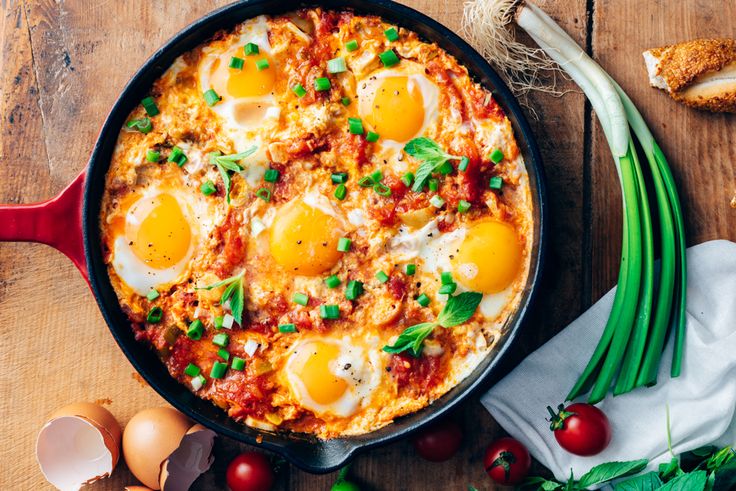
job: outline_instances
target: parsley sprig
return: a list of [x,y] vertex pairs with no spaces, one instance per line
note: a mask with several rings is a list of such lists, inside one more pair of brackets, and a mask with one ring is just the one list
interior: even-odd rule
[[220,298],[220,304],[222,305],[229,300],[233,317],[238,323],[242,325],[242,318],[244,306],[244,288],[243,281],[244,271],[236,275],[199,289],[206,290],[210,290],[221,287],[226,286]]
[[449,154],[442,149],[436,142],[429,138],[425,137],[419,137],[411,140],[404,146],[404,152],[418,160],[422,161],[415,174],[415,180],[412,189],[415,192],[421,192],[426,182],[434,172],[438,170],[446,163],[451,160],[461,160],[463,156],[457,156]]
[[213,152],[209,154],[210,162],[217,167],[225,186],[226,198],[228,204],[230,203],[231,177],[231,172],[240,172],[244,170],[244,168],[238,164],[239,161],[251,155],[257,150],[257,146],[253,146],[243,152],[235,153],[237,154],[223,155],[220,151]]
[[408,351],[415,357],[420,357],[423,346],[423,342],[433,331],[438,326],[449,328],[459,325],[470,319],[475,312],[482,298],[482,294],[475,292],[464,292],[454,296],[450,297],[438,317],[436,322],[428,322],[410,326],[401,333],[394,344],[383,347],[383,351],[394,354]]

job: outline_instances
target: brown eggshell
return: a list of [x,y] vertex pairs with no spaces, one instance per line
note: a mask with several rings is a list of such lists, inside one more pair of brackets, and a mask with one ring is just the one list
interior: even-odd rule
[[36,446],[36,456],[42,471],[47,480],[57,487],[66,487],[92,483],[111,474],[120,457],[121,429],[114,417],[107,409],[93,403],[75,403],[63,407],[55,411],[39,433]]
[[123,489],[126,491],[154,491],[149,488],[144,486],[131,485],[133,486],[127,486]]
[[160,486],[162,491],[177,491],[188,490],[197,478],[211,467],[214,460],[212,453],[216,433],[199,424],[194,424],[182,439],[178,447],[164,462],[161,469]]
[[178,448],[183,437],[193,424],[184,415],[172,408],[161,407],[148,409],[139,412],[130,420],[123,433],[123,451],[125,460],[132,473],[146,486],[154,490],[160,490],[159,479],[163,462]]

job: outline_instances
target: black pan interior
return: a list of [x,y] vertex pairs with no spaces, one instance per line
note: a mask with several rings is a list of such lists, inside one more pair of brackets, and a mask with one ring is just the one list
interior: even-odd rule
[[[177,56],[208,40],[215,32],[261,14],[278,14],[315,4],[288,0],[251,0],[233,4],[211,13],[186,28],[157,51],[132,78],[114,105],[103,126],[92,153],[88,169],[83,217],[84,240],[91,285],[99,306],[112,334],[133,366],[158,393],[179,410],[222,435],[275,451],[304,470],[317,473],[329,472],[343,465],[357,452],[398,439],[448,412],[463,400],[489,376],[514,338],[533,297],[541,271],[546,227],[543,177],[540,156],[531,131],[516,101],[503,82],[479,54],[452,31],[419,12],[391,1],[339,0],[323,0],[317,4],[328,9],[350,9],[359,14],[378,15],[390,22],[417,32],[425,40],[435,42],[466,66],[474,78],[486,87],[493,90],[496,99],[506,112],[514,127],[519,145],[526,160],[534,206],[535,236],[530,274],[520,307],[508,323],[508,333],[497,345],[494,352],[481,363],[472,374],[442,398],[421,411],[398,419],[392,424],[369,434],[323,441],[307,436],[263,433],[235,422],[210,402],[199,399],[172,378],[152,350],[135,341],[128,321],[121,309],[109,280],[101,252],[98,219],[105,178],[118,133],[130,111],[146,96],[151,85],[167,69]],[[257,435],[262,435],[262,443],[256,443]]]

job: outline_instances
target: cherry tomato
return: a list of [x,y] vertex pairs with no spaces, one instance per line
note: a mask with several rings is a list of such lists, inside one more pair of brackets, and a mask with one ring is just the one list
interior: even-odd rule
[[550,420],[550,428],[561,447],[571,453],[582,456],[592,456],[601,452],[609,445],[611,438],[611,428],[607,416],[599,409],[593,405],[582,403],[576,403],[566,407],[559,405],[557,414],[548,406],[548,410],[552,416]]
[[274,482],[274,473],[268,460],[262,453],[250,451],[241,454],[234,458],[228,466],[226,473],[226,482],[231,491],[266,491],[270,490]]
[[413,444],[418,454],[428,461],[437,462],[445,461],[451,458],[457,451],[461,445],[462,437],[462,431],[458,423],[450,419],[447,419],[435,424],[424,430],[417,436],[413,439]]
[[503,485],[514,485],[520,483],[528,474],[531,464],[531,458],[528,451],[522,443],[510,437],[506,437],[498,440],[489,445],[484,456],[484,467],[489,476],[497,483]]

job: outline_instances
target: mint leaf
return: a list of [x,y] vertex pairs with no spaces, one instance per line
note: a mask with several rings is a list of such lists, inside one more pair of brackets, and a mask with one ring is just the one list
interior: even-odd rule
[[661,487],[663,483],[656,472],[652,471],[630,479],[616,483],[614,487],[614,491],[654,491]]
[[457,326],[469,320],[475,312],[483,296],[481,293],[473,292],[464,292],[457,295],[450,297],[438,317],[438,324],[446,328]]
[[411,140],[404,146],[404,152],[422,162],[415,173],[415,180],[412,189],[415,192],[421,192],[425,183],[432,173],[449,160],[461,159],[463,157],[451,155],[447,153],[434,141],[426,137],[419,137]]
[[640,459],[640,460],[620,462],[610,462],[598,465],[594,467],[580,478],[578,485],[579,488],[583,489],[593,485],[603,483],[615,479],[637,473],[644,469],[648,463],[648,459]]
[[658,469],[660,478],[664,481],[668,481],[674,477],[678,476],[683,474],[679,461],[677,457],[673,457],[669,463],[663,463],[659,465]]
[[244,271],[236,275],[204,287],[196,288],[199,290],[210,290],[221,287],[226,286],[220,298],[221,305],[230,300],[230,307],[234,318],[238,323],[242,325],[242,319],[244,304],[244,292],[243,279]]
[[544,478],[540,477],[527,477],[522,483],[518,485],[518,489],[522,489],[533,488],[534,490],[553,491],[560,489],[562,486],[561,484],[555,481],[548,480]]
[[680,475],[676,477],[657,489],[657,491],[704,491],[708,477],[706,472],[702,470],[698,470],[690,473]]
[[432,333],[437,324],[433,322],[422,323],[408,327],[401,333],[394,344],[390,346],[386,345],[382,350],[388,353],[397,354],[409,350],[414,357],[420,357],[424,339]]
[[227,204],[230,204],[231,177],[229,172],[239,172],[244,169],[237,162],[251,155],[257,150],[257,146],[252,146],[246,151],[234,154],[227,155],[223,155],[218,151],[209,153],[209,162],[216,166],[223,180],[225,187]]
[[712,473],[713,477],[713,482],[712,491],[731,491],[736,488],[736,460],[730,460],[728,463],[717,469]]

